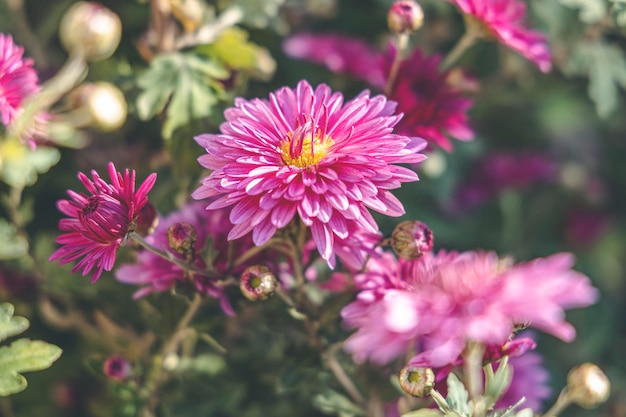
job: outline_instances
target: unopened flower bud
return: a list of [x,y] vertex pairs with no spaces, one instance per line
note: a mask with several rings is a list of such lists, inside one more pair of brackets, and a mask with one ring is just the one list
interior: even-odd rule
[[403,391],[409,395],[416,397],[423,397],[429,395],[435,384],[435,376],[432,369],[413,366],[410,365],[405,367],[400,371],[399,380],[400,385]]
[[96,2],[77,2],[67,10],[60,23],[60,41],[68,52],[82,55],[86,60],[99,60],[109,58],[114,52],[120,43],[122,30],[120,17],[109,9]]
[[144,207],[140,211],[136,221],[135,231],[142,236],[145,236],[153,232],[158,223],[158,218],[156,210],[153,204],[148,201]]
[[608,399],[610,392],[610,382],[608,378],[599,367],[591,363],[585,363],[572,369],[567,376],[567,392],[568,396],[573,403],[585,408],[592,408],[603,403]]
[[390,7],[387,18],[388,26],[392,32],[399,34],[410,33],[416,31],[423,25],[424,17],[423,11],[421,7],[417,2],[410,0],[400,0],[402,1],[397,1]]
[[433,247],[433,234],[426,224],[418,221],[405,221],[398,224],[392,233],[391,240],[391,245],[393,250],[399,257],[410,260],[419,258],[425,252],[430,251]]
[[115,381],[122,381],[126,379],[130,376],[132,372],[130,363],[127,360],[120,356],[112,356],[107,359],[103,364],[103,371],[106,376],[111,379]]
[[274,294],[278,284],[275,276],[266,266],[260,265],[255,265],[247,268],[242,274],[240,284],[240,288],[244,296],[250,300],[254,301],[259,300],[263,300]]
[[67,101],[69,105],[79,117],[73,116],[76,120],[74,121],[77,126],[91,126],[105,132],[109,132],[119,129],[125,121],[127,116],[127,103],[123,93],[118,87],[108,82],[98,82],[81,84],[68,95]]
[[195,243],[197,238],[197,233],[193,225],[186,222],[181,222],[174,224],[168,228],[167,233],[168,242],[171,249],[182,255],[187,255],[193,252]]

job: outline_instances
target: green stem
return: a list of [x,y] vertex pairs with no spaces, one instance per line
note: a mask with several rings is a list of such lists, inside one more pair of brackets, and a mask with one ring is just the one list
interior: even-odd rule
[[402,33],[398,35],[397,44],[397,49],[387,81],[385,88],[385,94],[389,96],[391,93],[397,77],[400,65],[404,58],[404,55],[408,45],[409,37],[409,33]]
[[484,351],[484,345],[476,342],[469,342],[464,359],[464,374],[465,384],[471,400],[476,400],[482,393],[482,376],[481,372],[482,368],[482,362]]
[[365,399],[351,379],[347,374],[339,362],[336,357],[336,351],[342,344],[338,344],[333,346],[327,351],[326,358],[326,363],[329,368],[337,380],[351,397],[356,404],[365,405]]
[[441,69],[442,71],[450,69],[460,58],[475,42],[478,38],[473,30],[467,30],[454,47],[448,54],[445,58],[441,65]]
[[563,389],[560,394],[553,406],[549,410],[543,414],[543,417],[555,417],[559,415],[565,408],[571,404],[571,400],[568,394],[567,389]]
[[133,239],[143,247],[153,253],[179,266],[185,270],[214,279],[219,280],[225,279],[226,277],[207,270],[201,269],[178,258],[170,252],[164,251],[154,246],[148,242],[140,235],[135,232],[130,232],[128,237]]

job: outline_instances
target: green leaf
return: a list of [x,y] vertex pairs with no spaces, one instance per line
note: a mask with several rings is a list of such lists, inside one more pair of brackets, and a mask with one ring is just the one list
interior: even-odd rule
[[579,17],[582,22],[589,24],[596,23],[606,16],[607,12],[607,8],[604,0],[559,0],[560,3],[568,7],[580,9],[579,13]]
[[626,60],[623,53],[618,47],[602,42],[580,45],[573,55],[566,69],[568,73],[575,75],[589,75],[589,96],[594,101],[598,115],[604,119],[617,109],[619,100],[619,87],[626,88]]
[[60,160],[60,152],[55,148],[40,146],[33,150],[15,138],[6,138],[0,146],[0,179],[12,187],[24,187],[34,184],[37,180],[37,175],[45,173]]
[[24,237],[17,235],[15,226],[11,224],[4,219],[0,217],[0,260],[16,259],[26,254],[28,250],[28,242]]
[[174,53],[159,56],[153,60],[149,69],[138,79],[138,84],[142,90],[137,99],[138,114],[141,119],[146,120],[166,110],[166,116],[162,131],[164,138],[169,139],[177,128],[187,125],[191,121],[209,116],[224,90],[218,80],[223,80],[229,77],[229,72],[221,65],[215,61],[192,53]]
[[[495,373],[489,371],[491,368],[486,372],[485,395],[490,401],[488,406],[495,404],[509,386],[513,375],[511,366],[501,362],[501,364]],[[487,365],[487,367],[491,367],[491,365]]]
[[27,381],[20,373],[48,369],[60,356],[62,352],[61,348],[43,341],[34,341],[27,339],[20,339],[7,346],[0,347],[0,396],[5,396],[22,391],[27,387]]
[[422,409],[413,411],[404,414],[403,413],[401,417],[440,417],[444,415],[440,412],[440,411],[432,409]]
[[322,393],[316,395],[313,399],[313,405],[321,411],[327,414],[334,415],[341,417],[351,417],[365,415],[364,411],[345,396],[331,389],[325,389]]
[[456,376],[454,373],[450,373],[447,379],[448,390],[448,394],[446,398],[446,401],[451,408],[463,416],[471,416],[471,408],[468,402],[468,393],[464,386]]
[[245,70],[255,68],[257,63],[257,54],[260,48],[253,43],[247,41],[248,33],[238,28],[228,28],[214,43],[198,46],[197,51],[205,55],[215,57],[226,63],[231,68],[238,70]]
[[235,0],[234,5],[241,7],[243,11],[244,21],[247,24],[257,28],[267,28],[278,15],[281,7],[285,2],[287,0]]
[[29,322],[26,318],[18,316],[13,316],[14,312],[14,306],[9,303],[2,303],[0,306],[0,342],[10,337],[21,333],[29,327]]

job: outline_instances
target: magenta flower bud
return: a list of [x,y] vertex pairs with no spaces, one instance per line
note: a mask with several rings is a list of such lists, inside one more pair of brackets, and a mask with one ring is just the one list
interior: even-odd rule
[[140,210],[136,221],[135,232],[143,236],[147,236],[153,232],[158,223],[158,219],[157,212],[153,204],[148,201],[146,205]]
[[185,222],[179,222],[181,223],[176,223],[169,227],[167,231],[167,235],[170,248],[182,255],[186,256],[194,253],[194,247],[197,237],[197,232],[192,224]]
[[435,375],[431,368],[425,368],[408,365],[401,370],[399,376],[399,382],[403,391],[409,395],[416,397],[423,397],[429,395],[435,384]]
[[610,392],[610,382],[608,378],[599,367],[591,363],[585,363],[574,368],[568,373],[567,380],[567,395],[572,402],[584,408],[592,408],[603,403],[609,398]]
[[418,221],[405,221],[398,224],[392,233],[391,240],[391,245],[393,250],[399,257],[410,260],[419,258],[424,253],[432,250],[434,241],[433,234],[426,224]]
[[263,300],[274,294],[278,284],[275,276],[266,266],[260,265],[255,265],[247,268],[243,273],[241,277],[240,288],[244,296],[250,300],[254,301],[259,300]]
[[423,25],[424,15],[422,8],[417,2],[410,0],[400,0],[402,1],[397,1],[390,7],[387,18],[389,30],[397,34],[410,33],[416,31]]
[[107,359],[103,364],[103,371],[106,376],[111,379],[115,381],[122,381],[130,377],[132,372],[130,363],[127,360],[120,356],[112,356]]

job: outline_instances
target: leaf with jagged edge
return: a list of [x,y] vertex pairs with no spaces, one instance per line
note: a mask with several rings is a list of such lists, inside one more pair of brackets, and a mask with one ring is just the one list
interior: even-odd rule
[[327,414],[336,415],[340,417],[352,417],[365,415],[364,411],[345,396],[331,389],[327,388],[321,393],[316,395],[313,399],[313,405],[321,411]]
[[27,380],[21,373],[47,369],[60,357],[62,351],[59,347],[43,341],[34,341],[27,339],[20,339],[7,346],[0,347],[0,396],[6,396],[23,391],[27,386]]
[[14,316],[14,306],[9,303],[2,303],[0,306],[0,342],[12,336],[17,335],[25,331],[29,326],[29,322],[26,318],[18,316]]
[[28,242],[24,237],[17,235],[15,226],[11,224],[4,219],[0,218],[0,260],[16,259],[26,254],[29,247]]
[[450,373],[447,379],[448,390],[448,394],[446,398],[446,401],[450,408],[462,416],[471,416],[471,407],[468,402],[469,395],[463,383],[458,379],[454,373]]

